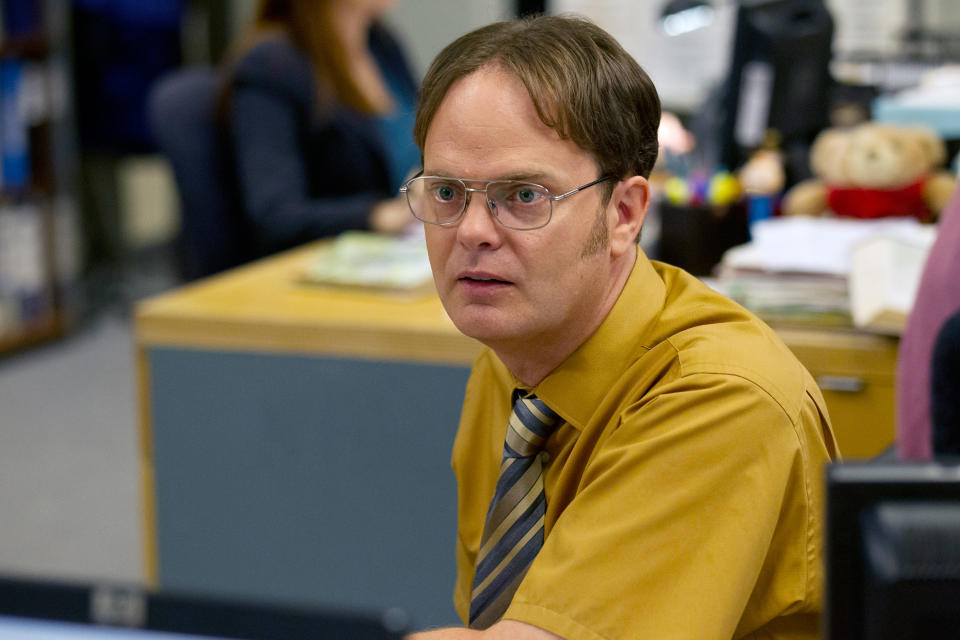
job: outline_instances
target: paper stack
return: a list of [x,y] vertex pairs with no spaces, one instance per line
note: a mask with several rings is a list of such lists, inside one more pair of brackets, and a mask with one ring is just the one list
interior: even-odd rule
[[[905,315],[911,304],[922,262],[935,234],[935,227],[907,218],[864,220],[795,217],[769,219],[755,224],[751,229],[753,241],[727,251],[719,267],[715,287],[767,320],[832,325],[854,325],[869,329],[897,333],[902,321],[887,322],[880,325],[870,318],[878,317],[879,311],[864,311],[864,306],[884,308],[892,304]],[[868,266],[884,259],[897,261],[895,267]],[[889,249],[894,246],[915,248],[913,252]],[[855,269],[854,256],[860,247],[864,247]],[[875,279],[866,288],[862,282]]]
[[304,281],[315,284],[410,294],[433,292],[433,280],[423,234],[400,237],[385,236],[367,232],[346,232],[320,249],[306,267]]
[[851,310],[855,326],[878,332],[898,335],[902,332],[916,296],[920,278],[933,238],[908,240],[894,237],[876,237],[863,242],[854,248],[851,261],[850,285]]

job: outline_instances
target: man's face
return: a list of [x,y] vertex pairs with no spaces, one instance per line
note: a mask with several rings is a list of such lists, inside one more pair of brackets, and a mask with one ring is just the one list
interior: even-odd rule
[[[508,351],[515,354],[564,344],[573,336],[580,336],[570,350],[598,326],[608,311],[612,285],[611,260],[607,240],[609,225],[616,220],[615,208],[602,206],[603,186],[597,185],[553,204],[553,218],[544,228],[522,231],[505,228],[491,216],[482,193],[474,193],[460,222],[451,228],[425,224],[427,245],[437,289],[449,316],[462,332],[487,344],[497,352]],[[521,179],[546,186],[555,196],[600,178],[592,156],[542,123],[522,83],[515,76],[496,67],[485,67],[452,85],[431,122],[424,144],[424,174],[480,180]],[[481,189],[483,184],[467,184]]]

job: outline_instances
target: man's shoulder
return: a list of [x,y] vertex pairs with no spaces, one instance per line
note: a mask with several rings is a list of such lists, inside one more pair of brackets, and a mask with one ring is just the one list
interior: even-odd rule
[[806,385],[807,371],[774,331],[759,321],[747,321],[709,324],[684,330],[670,337],[668,341],[677,355],[679,375],[712,374],[735,376],[757,385],[778,398],[783,395],[796,393]]
[[657,349],[664,350],[666,356],[674,358],[674,374],[679,377],[707,374],[736,377],[762,390],[792,415],[796,415],[800,402],[811,383],[809,373],[772,328],[733,300],[711,289],[694,277],[668,265],[656,265],[668,286],[668,294],[659,321],[659,344],[651,344],[651,352]]

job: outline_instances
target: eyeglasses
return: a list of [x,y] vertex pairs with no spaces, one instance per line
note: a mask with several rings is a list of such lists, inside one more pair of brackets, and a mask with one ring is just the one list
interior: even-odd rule
[[[474,180],[434,176],[418,176],[407,181],[400,189],[400,193],[405,194],[409,208],[414,216],[425,223],[442,226],[452,226],[460,221],[469,203],[471,193],[476,192],[485,194],[487,206],[495,219],[505,227],[516,230],[530,230],[542,228],[551,220],[553,202],[561,200],[597,184],[613,178],[613,176],[605,176],[562,194],[552,196],[546,187],[533,183],[510,180]],[[485,188],[471,188],[467,184],[485,183]]]

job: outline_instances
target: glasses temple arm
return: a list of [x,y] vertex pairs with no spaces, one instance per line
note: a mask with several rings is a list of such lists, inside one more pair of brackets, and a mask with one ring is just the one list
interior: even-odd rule
[[603,176],[587,184],[581,186],[565,193],[554,196],[551,196],[551,200],[555,201],[563,199],[595,185],[614,178],[611,174],[606,176]]

